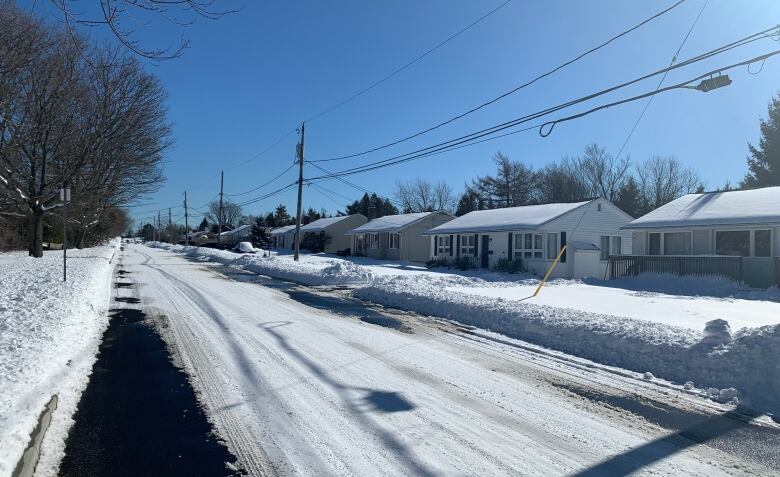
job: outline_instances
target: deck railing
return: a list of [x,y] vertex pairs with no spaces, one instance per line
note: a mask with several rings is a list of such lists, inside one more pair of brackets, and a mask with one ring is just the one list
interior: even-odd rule
[[743,280],[742,256],[670,256],[646,255],[616,255],[609,257],[609,278],[614,279],[629,276],[636,276],[643,273],[674,274],[680,276],[714,276],[727,278],[739,282]]

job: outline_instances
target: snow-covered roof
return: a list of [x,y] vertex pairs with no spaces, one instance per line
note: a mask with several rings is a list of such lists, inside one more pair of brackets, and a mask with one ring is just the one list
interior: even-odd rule
[[696,226],[767,224],[780,224],[780,187],[767,187],[765,188],[739,191],[711,192],[699,194],[689,194],[679,198],[631,222],[622,228],[627,229],[662,228]]
[[573,203],[557,203],[514,207],[476,211],[471,212],[430,230],[425,233],[429,235],[437,234],[470,233],[512,230],[532,230],[560,216],[589,203],[589,201]]
[[270,235],[277,235],[292,231],[294,231],[296,225],[292,224],[294,225],[290,225],[276,228],[271,231]]
[[301,227],[301,230],[307,232],[320,232],[333,225],[352,216],[336,216],[338,217],[322,218],[314,221],[308,224]]
[[252,225],[250,224],[245,224],[247,225],[242,225],[234,229],[227,231],[223,232],[220,234],[221,236],[236,235],[241,235],[241,234],[246,232],[248,230],[246,229],[251,229]]
[[440,213],[450,215],[445,212],[422,212],[418,213],[414,213],[384,216],[380,218],[373,219],[369,222],[347,232],[347,234],[377,233],[382,232],[396,232],[410,226],[419,221],[424,219],[430,215]]

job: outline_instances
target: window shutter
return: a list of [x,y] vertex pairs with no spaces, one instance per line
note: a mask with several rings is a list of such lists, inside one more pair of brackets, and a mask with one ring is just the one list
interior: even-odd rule
[[479,240],[479,236],[480,235],[476,234],[474,236],[474,256],[477,257],[478,255]]
[[508,258],[509,260],[513,260],[513,246],[512,248],[513,242],[513,235],[510,231],[508,234]]
[[449,256],[452,256],[453,254],[453,235],[450,235],[449,238]]
[[[562,249],[567,243],[566,238],[566,232],[561,232],[560,235],[560,245]],[[567,254],[565,250],[561,256],[560,262],[562,263],[566,263],[566,256]]]
[[460,257],[461,240],[461,236],[459,235],[457,235],[456,246],[456,256],[459,257]]

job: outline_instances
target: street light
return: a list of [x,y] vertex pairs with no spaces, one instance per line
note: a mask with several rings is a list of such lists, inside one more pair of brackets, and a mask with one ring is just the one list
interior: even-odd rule
[[697,86],[688,86],[687,88],[691,89],[695,89],[704,92],[708,92],[712,90],[727,86],[733,83],[728,75],[719,75],[717,76],[702,80]]

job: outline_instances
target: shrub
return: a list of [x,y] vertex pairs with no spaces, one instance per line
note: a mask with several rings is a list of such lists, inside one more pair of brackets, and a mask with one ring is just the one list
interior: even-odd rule
[[495,263],[494,270],[499,272],[510,273],[516,273],[525,271],[523,264],[521,259],[512,260],[505,258],[501,258]]
[[447,259],[442,257],[438,257],[430,259],[426,263],[426,267],[430,269],[432,268],[443,267],[449,267],[449,264]]
[[477,269],[478,267],[475,257],[465,256],[454,258],[451,264],[455,269],[463,271]]

